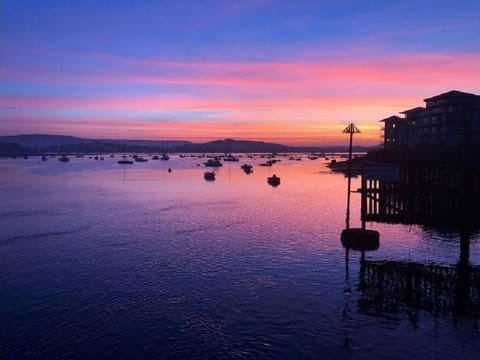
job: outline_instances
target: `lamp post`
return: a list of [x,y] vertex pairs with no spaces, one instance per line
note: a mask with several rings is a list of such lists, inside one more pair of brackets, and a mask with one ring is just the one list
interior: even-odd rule
[[356,133],[360,133],[360,130],[352,123],[350,123],[343,131],[343,133],[347,133],[350,134],[349,147],[348,167],[347,198],[346,221],[346,227],[347,231],[349,229],[350,211],[350,204],[351,184],[351,180],[352,158],[352,154],[353,134]]
[[[350,216],[351,177],[352,173],[352,154],[353,134],[360,133],[360,130],[351,122],[343,131],[344,133],[350,134],[349,145],[348,170],[347,195],[346,226],[346,228],[342,231],[341,238],[342,245],[348,250],[349,249],[358,250],[362,252],[362,262],[365,258],[364,251],[376,250],[379,246],[379,233],[374,230],[369,230],[365,229],[364,221],[362,224],[362,228],[350,228],[349,224]],[[361,196],[364,196],[363,191]]]

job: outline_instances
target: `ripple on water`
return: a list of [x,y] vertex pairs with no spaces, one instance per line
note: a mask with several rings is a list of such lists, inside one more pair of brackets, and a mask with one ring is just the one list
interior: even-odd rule
[[[367,286],[368,274],[362,277],[360,254],[352,252],[347,256],[340,243],[340,232],[344,225],[344,178],[325,173],[313,163],[302,170],[279,165],[274,171],[283,178],[280,187],[272,190],[265,181],[269,169],[257,169],[247,179],[240,169],[220,172],[215,184],[204,184],[201,170],[184,168],[166,177],[152,169],[130,170],[123,179],[118,168],[101,171],[87,167],[80,174],[72,171],[51,177],[43,167],[41,185],[29,186],[31,173],[19,173],[20,184],[0,187],[9,190],[0,214],[4,251],[0,251],[0,306],[2,353],[6,358],[86,358],[145,357],[168,358],[323,358],[447,357],[473,358],[480,353],[478,317],[454,317],[448,312],[425,310],[420,302],[405,303],[405,297],[390,294],[391,280],[385,287]],[[414,226],[368,224],[382,233],[380,250],[366,255],[367,260],[418,261],[455,265],[458,242],[449,235]],[[472,261],[478,260],[478,250],[473,245]],[[60,174],[61,168],[56,162],[54,174]],[[33,199],[41,204],[32,208]]]

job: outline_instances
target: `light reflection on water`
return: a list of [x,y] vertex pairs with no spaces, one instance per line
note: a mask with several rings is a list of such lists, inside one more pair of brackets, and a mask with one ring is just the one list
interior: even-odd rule
[[[1,160],[0,165],[0,267],[2,278],[0,285],[1,351],[4,358],[45,356],[52,357],[178,357],[253,357],[356,358],[413,356],[417,358],[471,357],[480,353],[478,316],[453,317],[450,313],[441,316],[419,308],[414,322],[409,311],[371,303],[368,287],[363,287],[358,253],[351,253],[347,262],[339,237],[345,223],[345,180],[342,175],[329,174],[323,161],[282,161],[271,168],[256,166],[265,159],[241,159],[240,163],[227,163],[218,170],[215,183],[203,181],[203,159],[173,157],[168,162],[152,161],[125,167],[116,164],[117,158],[100,161],[76,157],[66,165],[53,158],[43,164],[37,160]],[[456,234],[406,225],[368,224],[382,234],[380,250],[366,255],[369,261],[388,260],[456,265],[460,246]],[[470,256],[472,264],[480,265],[479,234],[473,237]],[[354,226],[359,224],[359,197],[353,194],[351,218]],[[281,177],[281,185],[272,189],[265,179],[274,173]],[[254,164],[254,172],[247,176],[239,168],[244,161]],[[357,178],[351,188],[360,187]]]

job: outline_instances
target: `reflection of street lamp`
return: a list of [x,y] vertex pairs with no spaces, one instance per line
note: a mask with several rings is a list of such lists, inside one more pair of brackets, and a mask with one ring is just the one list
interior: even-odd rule
[[349,229],[350,211],[350,205],[351,183],[351,179],[352,157],[352,152],[353,134],[356,133],[360,133],[360,130],[352,123],[350,123],[343,131],[343,133],[347,133],[350,134],[349,148],[348,167],[348,172],[347,199],[346,222],[346,227],[347,231]]
[[[341,240],[343,246],[348,249],[358,250],[362,251],[362,259],[364,256],[364,251],[369,250],[376,250],[379,246],[379,233],[374,230],[366,230],[363,224],[361,229],[355,228],[351,229],[349,225],[350,215],[350,203],[351,187],[352,153],[353,133],[360,133],[360,130],[351,122],[342,132],[350,134],[348,166],[347,198],[346,221],[346,228],[342,231]],[[362,190],[362,196],[365,196],[363,189]]]

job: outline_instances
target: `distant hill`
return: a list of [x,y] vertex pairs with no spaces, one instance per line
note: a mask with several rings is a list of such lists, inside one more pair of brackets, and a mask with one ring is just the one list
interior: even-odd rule
[[43,134],[27,134],[29,135],[5,136],[0,136],[0,143],[14,143],[23,146],[40,149],[58,145],[67,144],[78,144],[88,142],[92,140],[88,139],[84,139],[72,136],[51,135]]
[[32,153],[32,149],[29,147],[25,147],[15,143],[0,143],[0,157],[11,156],[23,156]]
[[129,146],[136,146],[158,148],[163,148],[168,149],[179,146],[186,145],[191,145],[194,144],[188,141],[178,140],[127,140],[119,139],[121,140],[113,139],[101,139],[96,141],[104,143],[108,143],[119,144]]
[[273,143],[268,143],[256,141],[226,139],[224,140],[217,140],[201,144],[193,144],[183,147],[186,152],[216,153],[229,153],[262,152],[266,153],[279,152],[287,152],[291,150],[291,147]]
[[183,141],[167,140],[163,141],[157,140],[135,140],[113,139],[88,139],[71,136],[40,134],[27,134],[29,135],[5,136],[0,136],[0,143],[12,143],[33,148],[42,149],[58,146],[64,146],[94,143],[102,143],[117,144],[129,146],[156,147],[169,148],[183,145],[192,144],[188,141]]
[[[347,146],[321,147],[309,147],[289,146],[273,143],[268,143],[259,141],[237,140],[231,139],[217,140],[201,144],[196,144],[188,141],[156,140],[88,139],[71,136],[51,135],[33,134],[35,135],[0,136],[0,156],[51,153],[116,153],[120,152],[139,153],[143,152],[150,153],[175,152],[194,153],[265,153],[310,152],[343,152],[348,150]],[[366,152],[374,147],[369,148],[356,146],[352,149],[357,152]]]
[[[226,139],[222,140],[217,140],[201,144],[191,144],[184,146],[178,147],[175,149],[179,152],[215,153],[286,153],[291,152],[308,153],[319,152],[317,153],[328,152],[344,152],[348,151],[348,146],[310,146],[306,147],[302,146],[290,146],[279,144],[256,141]],[[369,147],[353,146],[353,152],[365,152],[376,147]]]

